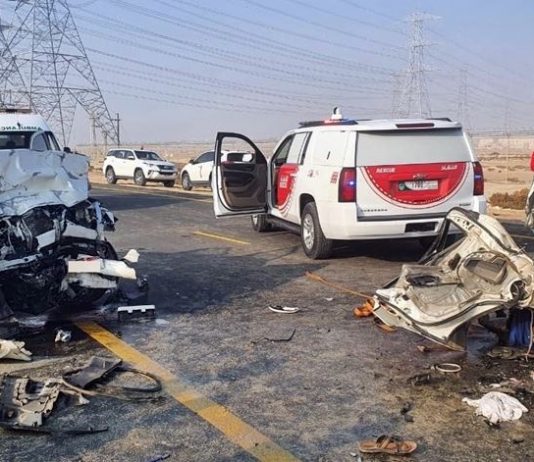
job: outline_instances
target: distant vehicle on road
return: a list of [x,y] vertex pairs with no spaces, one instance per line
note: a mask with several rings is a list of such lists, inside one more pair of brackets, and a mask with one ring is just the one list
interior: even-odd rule
[[[272,157],[267,158],[250,139],[238,133],[218,133],[216,141],[214,179],[214,210],[216,216],[251,215],[253,229],[262,233],[275,226],[300,233],[304,252],[312,259],[329,258],[336,240],[419,238],[423,245],[430,244],[449,210],[456,206],[483,214],[486,210],[483,171],[460,124],[447,119],[357,120],[344,119],[336,108],[328,120],[302,123],[299,128],[288,132],[276,146]],[[237,143],[247,144],[254,157],[251,162],[225,161],[223,147]]]
[[158,182],[163,183],[165,187],[174,187],[177,176],[177,170],[174,164],[163,159],[156,153],[151,151],[130,149],[113,149],[108,152],[103,165],[103,170],[107,183],[114,184],[120,179],[132,179],[138,185],[143,186],[148,182]]
[[[194,187],[206,187],[211,188],[212,180],[212,172],[214,164],[214,151],[206,151],[195,159],[191,159],[183,168],[181,171],[181,181],[183,189],[189,191]],[[224,151],[222,154],[222,161],[224,162],[228,160],[234,162],[243,160],[244,156],[246,157],[247,153],[238,151]],[[250,158],[253,157],[249,154]]]

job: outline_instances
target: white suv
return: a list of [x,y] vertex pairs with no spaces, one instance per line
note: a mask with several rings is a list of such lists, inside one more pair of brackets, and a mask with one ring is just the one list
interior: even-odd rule
[[[324,121],[302,123],[300,128],[288,132],[276,146],[273,155],[268,160],[246,136],[234,133],[217,133],[214,178],[214,210],[217,217],[236,215],[251,215],[254,229],[262,233],[274,225],[299,232],[306,255],[314,259],[329,258],[335,240],[385,239],[394,238],[419,238],[424,242],[434,237],[449,210],[458,207],[482,213],[486,210],[482,169],[460,124],[446,119],[418,120],[346,120],[335,109],[333,117]],[[251,161],[222,161],[223,147],[237,143],[247,144]]]
[[[192,159],[185,165],[181,171],[181,181],[183,189],[189,191],[195,186],[207,187],[211,188],[212,180],[212,172],[214,164],[214,151],[209,151],[202,154],[195,159]],[[243,156],[247,154],[247,153],[236,151],[222,151],[222,163],[227,160],[236,161],[243,161]]]
[[165,187],[173,187],[177,177],[177,170],[174,164],[163,159],[157,154],[151,151],[127,149],[114,149],[109,151],[103,165],[103,172],[109,184],[115,184],[118,179],[133,179],[136,185],[144,186],[149,181],[163,183]]

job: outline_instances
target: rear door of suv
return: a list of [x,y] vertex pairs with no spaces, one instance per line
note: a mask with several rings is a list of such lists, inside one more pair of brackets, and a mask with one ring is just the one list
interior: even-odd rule
[[357,212],[359,221],[377,221],[414,218],[421,216],[431,218],[444,216],[453,207],[471,208],[474,194],[481,192],[478,183],[481,179],[480,165],[474,159],[470,146],[461,128],[453,128],[409,129],[358,131],[356,156],[357,174]]

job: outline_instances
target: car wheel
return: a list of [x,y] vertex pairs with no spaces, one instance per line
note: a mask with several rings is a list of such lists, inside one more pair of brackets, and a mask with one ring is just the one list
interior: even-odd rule
[[108,167],[106,170],[106,182],[109,184],[116,184],[117,182],[117,178],[113,168],[112,167]]
[[187,191],[193,190],[192,189],[192,184],[188,173],[184,173],[182,176],[182,188]]
[[320,225],[317,209],[314,202],[310,202],[306,204],[302,213],[301,232],[301,240],[304,251],[307,256],[312,259],[325,259],[331,256],[333,245],[333,240],[325,238]]
[[165,188],[166,187],[171,188],[175,186],[175,181],[173,180],[168,180],[170,181],[164,181],[163,183]]
[[145,186],[146,184],[146,179],[142,169],[136,169],[134,173],[134,183],[139,186]]
[[263,214],[256,214],[258,215],[253,215],[251,216],[251,220],[252,226],[255,231],[260,233],[265,232],[271,229],[271,225],[267,219],[267,215]]

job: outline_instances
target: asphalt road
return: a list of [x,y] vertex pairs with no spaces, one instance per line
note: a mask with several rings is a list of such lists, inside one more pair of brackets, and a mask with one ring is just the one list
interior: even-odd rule
[[[247,217],[215,221],[209,196],[123,187],[96,187],[92,193],[120,218],[116,232],[108,237],[121,253],[135,247],[141,254],[137,272],[149,276],[151,302],[156,305],[158,321],[117,323],[112,316],[100,320],[100,325],[123,342],[115,352],[146,365],[149,360],[169,374],[163,399],[153,402],[131,402],[95,396],[87,406],[62,409],[51,416],[47,424],[59,429],[87,426],[110,428],[106,433],[82,436],[39,436],[0,432],[0,461],[111,461],[146,462],[167,453],[170,461],[228,461],[269,460],[352,461],[359,440],[388,433],[416,441],[419,446],[411,461],[534,461],[534,419],[531,413],[518,422],[493,429],[461,402],[462,396],[481,397],[484,384],[510,377],[527,378],[532,365],[486,359],[483,353],[495,339],[482,329],[473,328],[468,355],[444,351],[422,355],[415,346],[429,343],[416,336],[400,331],[386,334],[369,319],[355,320],[351,309],[363,300],[356,295],[318,283],[305,275],[308,271],[353,291],[369,294],[397,275],[403,263],[416,261],[423,253],[417,242],[392,240],[339,245],[331,261],[310,261],[301,251],[299,237],[283,231],[260,234],[254,233]],[[55,363],[25,372],[35,378],[58,376],[68,367],[79,365],[89,356],[114,354],[76,328],[72,343],[53,345],[53,331],[27,341],[38,359],[54,359]],[[461,363],[463,371],[458,375],[436,376],[429,385],[412,386],[407,379],[425,371],[435,362]],[[270,303],[301,308],[298,314],[277,314],[266,309]],[[400,411],[409,402],[414,422],[408,422]],[[520,396],[528,407],[534,404],[529,394]],[[527,233],[518,225],[513,226],[514,233]],[[365,456],[366,461],[393,459]]]

